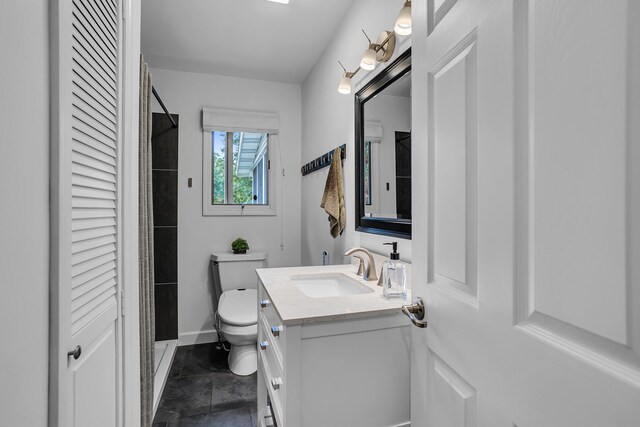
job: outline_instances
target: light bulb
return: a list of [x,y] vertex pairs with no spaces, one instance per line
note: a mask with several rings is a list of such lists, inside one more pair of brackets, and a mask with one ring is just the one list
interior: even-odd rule
[[338,88],[338,92],[342,94],[350,94],[352,89],[351,84],[351,77],[349,77],[346,71],[340,81],[340,83]]
[[376,46],[373,44],[369,44],[369,46],[364,52],[361,60],[360,67],[365,70],[373,70],[376,65],[376,52],[374,48]]
[[403,7],[400,12],[396,21],[394,29],[395,33],[399,35],[410,35],[412,31],[411,12],[411,0],[406,0]]

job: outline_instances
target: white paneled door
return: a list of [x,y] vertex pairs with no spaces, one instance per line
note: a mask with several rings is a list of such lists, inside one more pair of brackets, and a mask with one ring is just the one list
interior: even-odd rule
[[413,3],[413,88],[414,184],[413,296],[425,299],[427,329],[412,328],[412,427],[501,427],[640,426],[640,25],[640,2],[629,0],[433,0]]
[[120,95],[121,55],[120,6],[117,0],[58,0],[52,8],[53,61],[52,124],[53,133],[52,160],[52,298],[50,424],[68,427],[100,426],[111,427],[121,424],[121,390],[122,338],[120,316],[121,238],[120,170],[121,158]]

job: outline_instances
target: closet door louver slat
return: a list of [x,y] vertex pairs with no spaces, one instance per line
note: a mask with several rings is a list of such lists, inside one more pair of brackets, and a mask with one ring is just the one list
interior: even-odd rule
[[100,27],[95,25],[92,21],[85,16],[83,12],[83,1],[74,1],[73,19],[73,25],[78,31],[80,36],[89,43],[97,54],[104,57],[104,62],[110,64],[115,70],[117,62],[117,58],[115,58],[115,49],[109,47],[108,38],[103,37]]
[[101,276],[107,273],[115,275],[115,271],[116,263],[113,261],[109,261],[104,264],[99,265],[92,269],[73,278],[72,279],[72,295],[74,290],[78,289],[80,293],[80,289],[89,290],[101,283],[98,279]]
[[78,70],[84,72],[83,77],[88,82],[96,84],[112,96],[114,96],[115,86],[116,82],[114,81],[111,73],[112,69],[106,64],[98,58],[95,57],[95,53],[88,51],[82,41],[73,38],[73,49],[77,56],[74,61],[81,70]]
[[115,173],[115,166],[99,161],[85,155],[74,149],[72,156],[72,171],[73,175],[85,176],[87,177],[115,183],[116,182]]
[[83,98],[77,94],[74,94],[73,103],[74,106],[79,109],[93,117],[104,127],[110,131],[114,133],[116,132],[116,123],[114,119],[113,119],[103,112],[99,105],[98,105],[90,99]]
[[95,148],[84,141],[85,142],[78,141],[74,139],[73,142],[73,152],[79,154],[78,158],[87,158],[92,159],[96,161],[104,163],[108,167],[115,168],[114,160],[113,155],[105,153]]
[[92,28],[95,28],[99,30],[97,33],[101,40],[106,44],[108,49],[114,53],[116,50],[116,32],[114,28],[105,21],[100,13],[97,13],[94,2],[79,2],[78,6],[86,22],[90,24]]
[[116,250],[115,244],[108,244],[104,245],[98,246],[84,251],[78,254],[78,262],[84,262],[92,259],[92,258],[111,253]]
[[88,126],[95,130],[109,139],[115,142],[116,136],[115,129],[110,128],[110,127],[99,120],[100,118],[96,115],[92,115],[90,111],[86,111],[81,108],[75,104],[73,106],[73,117],[79,119]]
[[117,25],[113,15],[111,11],[107,10],[103,2],[95,2],[90,5],[101,15],[101,19],[115,31]]
[[90,140],[94,140],[99,142],[114,150],[116,149],[116,142],[85,123],[76,116],[74,116],[73,124],[73,128],[80,133],[85,134]]
[[118,291],[117,274],[118,184],[117,180],[118,158],[117,144],[118,136],[118,101],[117,97],[118,75],[116,5],[108,1],[94,2],[87,0],[74,0],[72,11],[72,110],[71,126],[72,130],[71,157],[72,233],[71,276],[71,333],[76,334],[116,303],[116,296]]
[[110,270],[104,271],[104,267],[101,273],[93,276],[91,280],[84,284],[73,289],[71,294],[73,301],[72,305],[77,304],[81,297],[96,288],[109,281],[113,281],[113,287],[116,284],[115,279],[115,273]]
[[76,210],[73,214],[72,218],[75,219],[100,218],[104,218],[115,217],[115,213],[111,210],[107,209],[83,209],[81,210]]
[[72,245],[72,254],[78,254],[81,252],[87,251],[94,248],[116,242],[115,236],[106,236],[99,238],[91,239],[87,241],[83,241],[77,242]]

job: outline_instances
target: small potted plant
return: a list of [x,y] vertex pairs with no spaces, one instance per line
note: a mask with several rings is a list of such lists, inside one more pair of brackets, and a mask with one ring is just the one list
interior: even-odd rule
[[246,253],[249,248],[248,242],[245,239],[241,238],[237,238],[237,239],[233,241],[231,245],[233,253],[236,254],[246,254]]

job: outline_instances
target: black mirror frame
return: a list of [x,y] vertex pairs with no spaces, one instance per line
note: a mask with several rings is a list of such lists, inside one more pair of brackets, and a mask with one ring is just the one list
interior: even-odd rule
[[409,48],[392,63],[377,75],[359,91],[355,94],[355,154],[354,158],[355,164],[355,227],[356,231],[406,239],[411,239],[411,231],[412,227],[411,220],[404,219],[365,217],[364,185],[364,103],[393,83],[411,70],[411,49]]

